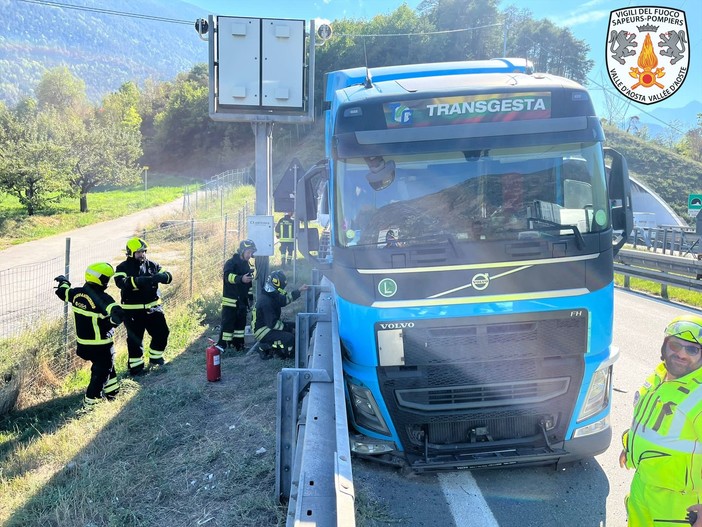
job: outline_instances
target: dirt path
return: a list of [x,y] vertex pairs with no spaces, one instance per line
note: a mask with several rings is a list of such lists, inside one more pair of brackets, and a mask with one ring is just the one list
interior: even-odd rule
[[63,254],[65,250],[65,240],[70,237],[72,250],[77,251],[87,248],[96,243],[110,239],[123,246],[135,231],[158,219],[181,211],[183,204],[182,198],[173,202],[144,210],[112,220],[95,224],[41,239],[14,246],[4,250],[0,251],[0,271],[23,265],[32,264],[45,261],[50,258]]

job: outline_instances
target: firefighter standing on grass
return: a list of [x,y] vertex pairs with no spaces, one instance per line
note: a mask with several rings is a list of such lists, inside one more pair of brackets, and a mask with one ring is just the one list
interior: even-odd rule
[[109,263],[100,262],[88,266],[85,273],[85,284],[81,287],[71,288],[71,284],[65,276],[58,276],[54,279],[58,284],[55,293],[62,300],[71,304],[74,319],[76,336],[76,353],[79,357],[92,363],[90,380],[85,394],[84,403],[86,407],[91,407],[104,399],[113,399],[119,391],[120,385],[115,372],[114,363],[115,351],[113,341],[114,328],[124,320],[124,311],[110,295],[105,292],[110,279],[116,273]]
[[128,366],[130,375],[137,375],[143,371],[145,365],[143,343],[144,331],[148,332],[151,337],[149,349],[149,361],[151,365],[163,365],[165,361],[163,355],[167,345],[169,330],[163,310],[158,288],[160,283],[169,284],[173,281],[171,273],[162,270],[160,265],[147,259],[146,254],[148,246],[143,239],[136,237],[129,239],[126,245],[126,260],[118,265],[114,277],[116,285],[120,288],[122,308],[126,311],[125,325],[127,330]]
[[275,229],[275,233],[280,243],[281,263],[283,267],[290,265],[293,259],[295,242],[294,233],[294,220],[293,220],[290,212],[286,212],[284,216],[277,222]]
[[245,329],[250,300],[253,277],[253,270],[249,262],[257,249],[255,243],[248,238],[240,242],[237,252],[224,264],[223,273],[223,283],[221,325],[220,335],[217,345],[223,350],[229,345],[239,351],[244,350]]
[[702,397],[702,315],[686,315],[674,319],[665,329],[665,336],[661,350],[662,361],[634,396],[634,415],[631,426],[623,435],[623,449],[619,458],[620,466],[636,470],[632,480],[630,493],[626,500],[628,527],[649,527],[678,524],[689,525],[684,519],[689,511],[696,511],[698,518],[693,527],[702,527]]

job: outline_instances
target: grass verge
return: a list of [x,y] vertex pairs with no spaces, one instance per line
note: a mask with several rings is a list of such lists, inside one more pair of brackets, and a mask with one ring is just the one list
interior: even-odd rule
[[[12,414],[0,421],[0,525],[11,526],[64,525],[69,526],[170,526],[279,525],[285,513],[273,499],[275,452],[275,381],[277,372],[286,364],[279,360],[261,361],[259,357],[229,352],[222,357],[222,382],[207,383],[204,352],[207,344],[203,336],[215,332],[198,324],[191,305],[167,312],[172,337],[166,355],[169,363],[135,379],[123,378],[121,394],[114,403],[103,403],[91,412],[81,411],[82,389]],[[120,354],[119,369],[124,372],[125,353]]]
[[0,250],[15,244],[19,244],[127,215],[139,210],[172,202],[183,195],[183,187],[187,182],[164,176],[156,176],[146,192],[139,186],[128,189],[97,191],[88,194],[89,213],[79,213],[79,198],[64,198],[32,216],[28,216],[25,209],[20,206],[16,198],[6,195],[0,197]]
[[[671,286],[668,286],[667,291],[668,300],[679,303],[698,308],[702,307],[702,294],[698,292]],[[629,289],[636,291],[645,293],[654,296],[661,297],[661,284],[634,277],[630,277]],[[615,285],[624,289],[624,275],[615,274]]]

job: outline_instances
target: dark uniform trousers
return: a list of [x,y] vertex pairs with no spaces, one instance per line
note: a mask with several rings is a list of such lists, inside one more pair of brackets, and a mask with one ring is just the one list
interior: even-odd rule
[[295,336],[294,332],[295,328],[294,324],[284,321],[282,330],[270,329],[260,340],[260,344],[269,346],[274,353],[279,355],[283,358],[291,358],[294,356],[295,344]]
[[247,320],[248,307],[239,300],[236,307],[228,306],[222,306],[222,316],[220,337],[220,341],[230,342],[231,346],[237,348],[243,348],[245,341],[245,328]]
[[136,372],[143,368],[144,364],[143,358],[144,352],[143,341],[144,333],[148,332],[151,338],[149,360],[157,360],[162,358],[168,341],[168,337],[170,332],[161,305],[147,309],[125,309],[126,317],[124,321],[127,331],[127,344],[130,370]]
[[119,391],[119,384],[114,366],[115,349],[113,343],[107,344],[91,345],[77,344],[76,354],[81,358],[91,362],[91,376],[89,384],[86,391],[86,397],[92,400],[96,400],[100,399],[103,393],[107,399],[115,397]]

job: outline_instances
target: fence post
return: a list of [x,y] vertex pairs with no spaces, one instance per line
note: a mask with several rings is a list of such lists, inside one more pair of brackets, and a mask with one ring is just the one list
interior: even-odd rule
[[[67,350],[68,340],[68,303],[64,301],[63,312],[63,350],[67,366],[69,365],[69,355]],[[70,256],[71,238],[67,237],[65,240],[65,257],[64,274],[70,281]]]
[[195,226],[195,222],[194,218],[191,218],[191,224],[190,247],[190,270],[189,291],[189,295],[191,299],[193,292],[194,269],[194,242]]
[[228,214],[224,214],[224,226],[223,247],[223,262],[227,260],[227,250],[228,222]]

